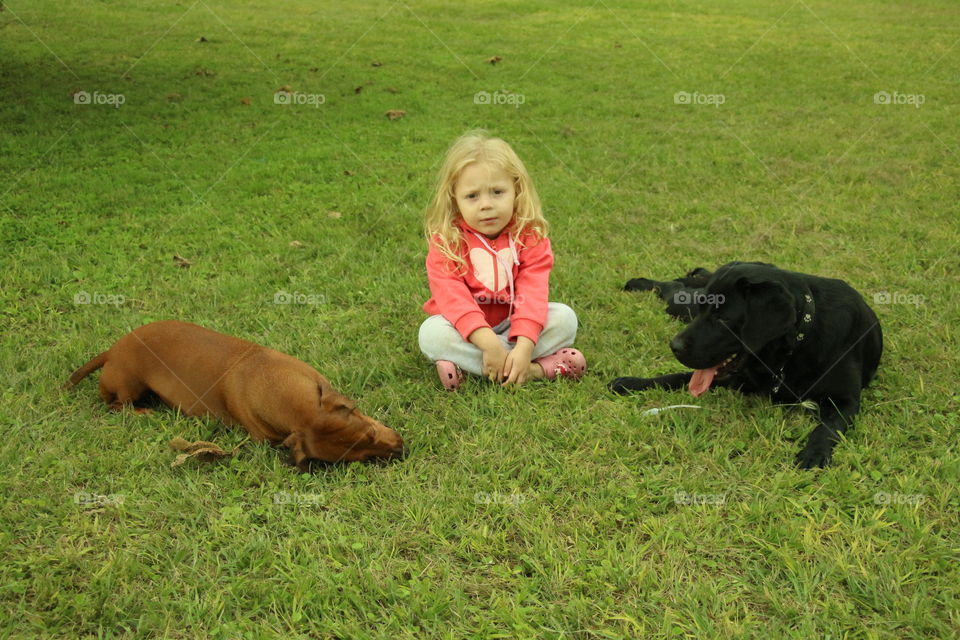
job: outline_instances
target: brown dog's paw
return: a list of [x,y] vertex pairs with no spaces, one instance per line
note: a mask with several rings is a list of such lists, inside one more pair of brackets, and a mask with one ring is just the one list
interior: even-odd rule
[[310,473],[310,462],[303,449],[302,438],[300,433],[291,433],[281,444],[290,449],[290,460],[292,465],[296,467],[302,473]]

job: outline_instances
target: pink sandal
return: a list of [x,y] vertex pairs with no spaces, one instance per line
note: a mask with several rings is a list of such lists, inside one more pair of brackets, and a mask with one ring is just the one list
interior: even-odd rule
[[581,352],[572,348],[563,348],[554,353],[534,360],[543,368],[546,378],[550,380],[554,379],[558,376],[578,381],[584,374],[587,367],[585,358]]
[[436,361],[436,368],[442,385],[448,391],[456,391],[465,379],[465,374],[453,362],[445,360]]

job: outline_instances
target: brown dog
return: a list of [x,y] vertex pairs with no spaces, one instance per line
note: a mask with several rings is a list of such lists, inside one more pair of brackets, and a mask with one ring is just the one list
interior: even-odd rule
[[291,448],[293,461],[301,471],[307,471],[310,459],[332,462],[398,457],[404,454],[403,440],[397,432],[358,411],[352,402],[332,388],[328,380],[307,364],[283,353],[189,323],[177,321],[160,321],[141,326],[118,340],[109,350],[97,356],[73,373],[65,387],[70,388],[96,369],[103,368],[100,380],[100,396],[114,411],[131,406],[147,392],[153,392],[167,405],[191,416],[211,415],[230,425],[241,424],[255,440],[268,440]]

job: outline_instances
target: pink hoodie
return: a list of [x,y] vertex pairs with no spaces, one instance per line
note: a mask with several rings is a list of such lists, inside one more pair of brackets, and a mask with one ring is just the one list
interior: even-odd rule
[[461,221],[463,241],[457,253],[466,260],[466,269],[443,255],[432,241],[427,255],[426,264],[431,297],[422,308],[430,315],[442,314],[466,340],[473,331],[485,327],[494,327],[508,317],[512,320],[508,339],[514,341],[521,335],[536,343],[546,321],[550,270],[554,264],[549,238],[540,239],[530,232],[517,240],[511,236],[509,227],[495,239],[488,239]]

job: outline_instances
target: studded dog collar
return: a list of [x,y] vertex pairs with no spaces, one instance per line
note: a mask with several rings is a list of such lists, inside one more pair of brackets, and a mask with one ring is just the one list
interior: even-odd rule
[[812,327],[815,313],[815,303],[812,294],[808,287],[803,295],[803,303],[795,329],[796,329],[789,339],[790,346],[784,359],[784,363],[780,368],[779,372],[775,376],[776,383],[772,390],[773,394],[778,393],[784,382],[784,371],[786,364],[795,350],[804,340]]

